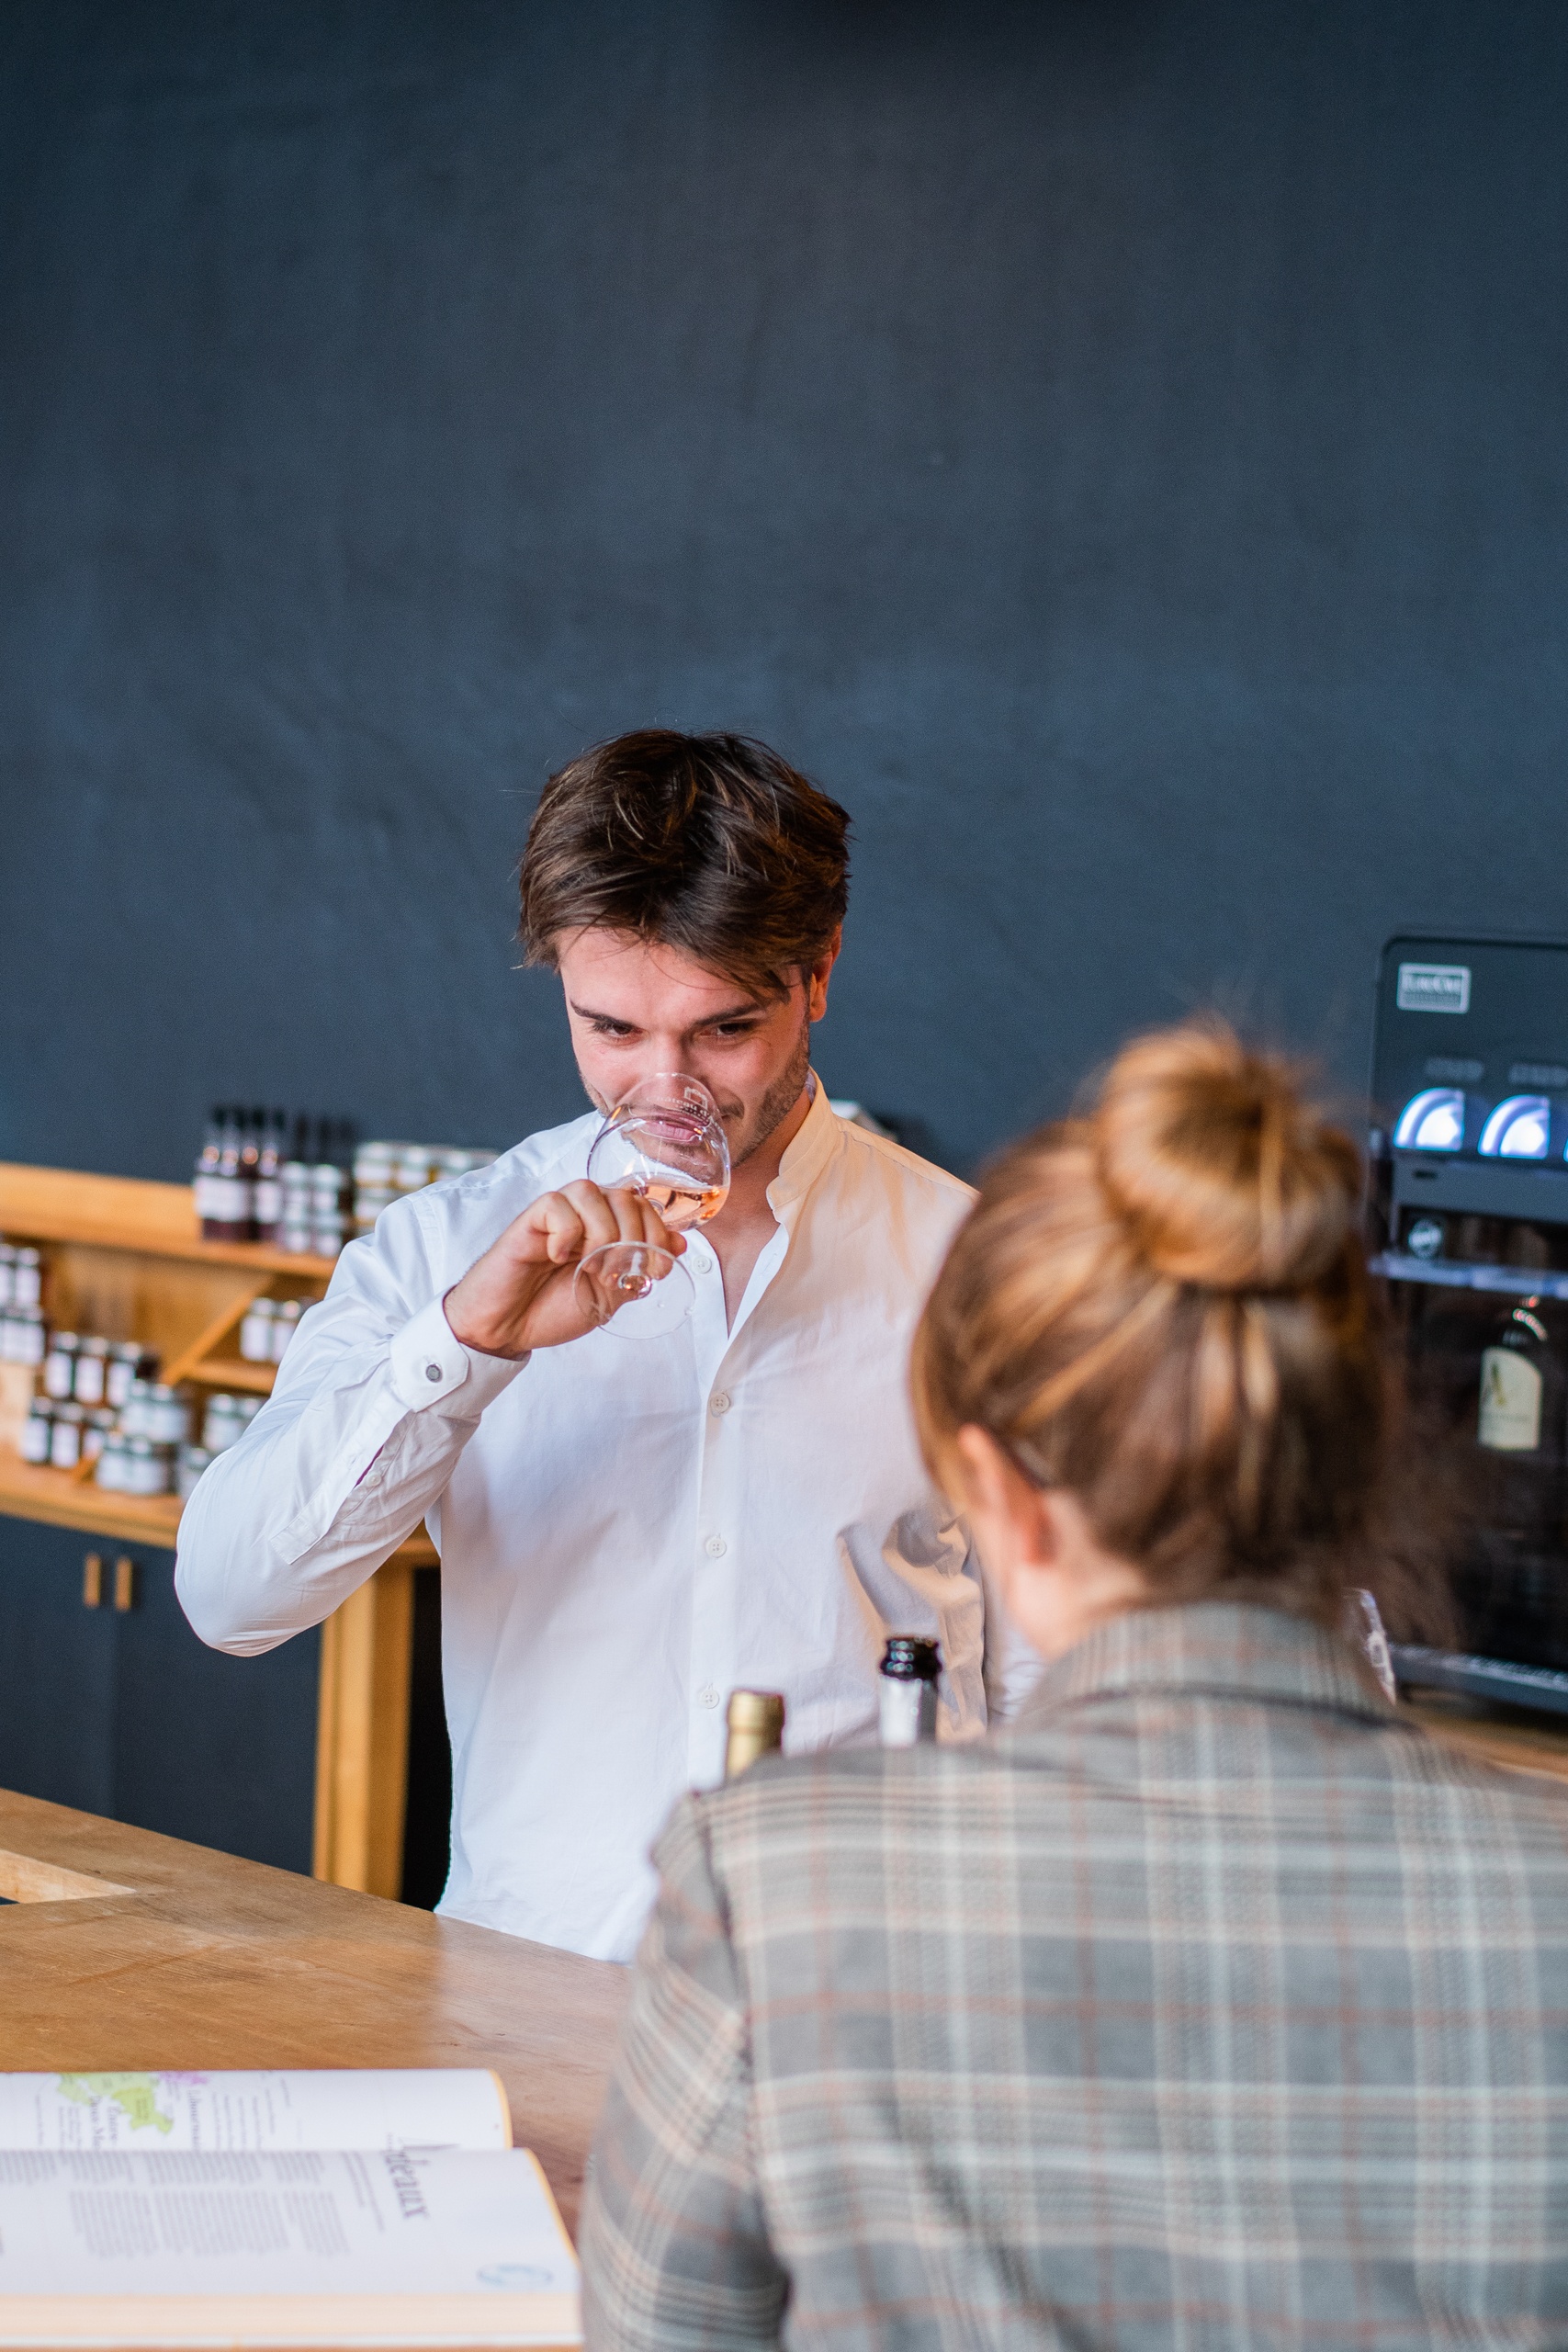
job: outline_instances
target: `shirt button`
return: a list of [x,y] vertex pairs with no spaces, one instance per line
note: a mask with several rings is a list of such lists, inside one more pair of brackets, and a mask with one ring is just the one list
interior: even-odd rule
[[727,1393],[721,1391],[715,1394],[710,1401],[710,1411],[716,1416],[722,1416],[730,1409],[732,1400]]
[[439,1363],[432,1363],[426,1365],[425,1372],[427,1379],[433,1383],[439,1383],[443,1378],[443,1373]]
[[724,1555],[727,1550],[726,1541],[721,1535],[712,1534],[705,1541],[705,1549],[708,1555],[716,1558]]
[[710,1683],[703,1687],[698,1694],[699,1703],[705,1709],[716,1709],[719,1703],[720,1694],[716,1688]]

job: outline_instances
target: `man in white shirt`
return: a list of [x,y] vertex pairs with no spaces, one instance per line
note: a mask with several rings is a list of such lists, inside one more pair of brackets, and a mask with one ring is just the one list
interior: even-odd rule
[[[452,1863],[442,1912],[602,1957],[630,1958],[655,1888],[647,1849],[676,1796],[722,1778],[727,1694],[739,1686],[783,1691],[792,1749],[873,1736],[881,1644],[890,1632],[934,1635],[943,1646],[943,1736],[976,1736],[987,1716],[984,1595],[964,1529],[930,1491],[905,1396],[907,1342],[969,1193],[956,1179],[835,1115],[808,1068],[809,1026],[823,1015],[848,888],[844,812],[766,748],[741,739],[650,730],[599,747],[551,779],[536,815],[523,867],[523,938],[530,958],[557,967],[592,1114],[527,1139],[487,1168],[395,1204],[343,1255],[324,1301],[302,1318],[267,1407],[202,1477],[182,1522],[175,1582],[187,1616],[204,1640],[237,1655],[258,1654],[327,1616],[424,1520],[442,1556],[444,1679],[453,1756]],[[585,1159],[603,1114],[642,1079],[667,1071],[701,1079],[719,1103],[734,1166],[725,1208],[688,1239],[668,1234],[647,1200],[588,1182]],[[683,1259],[696,1293],[691,1317],[663,1338],[631,1341],[591,1327],[571,1289],[578,1258],[618,1235],[660,1241]]]

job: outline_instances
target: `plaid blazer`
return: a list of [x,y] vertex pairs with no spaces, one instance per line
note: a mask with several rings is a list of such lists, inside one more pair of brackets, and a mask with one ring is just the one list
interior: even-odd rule
[[828,1753],[759,1766],[733,1786],[682,1803],[656,1850],[663,1893],[646,1940],[584,2207],[585,2318],[591,2346],[1046,2346],[1220,2348],[1568,2346],[1568,1792],[1469,1764],[1394,1715],[1335,1639],[1275,1611],[1209,1604],[1121,1617],[1054,1665],[1014,1724],[973,1747]]

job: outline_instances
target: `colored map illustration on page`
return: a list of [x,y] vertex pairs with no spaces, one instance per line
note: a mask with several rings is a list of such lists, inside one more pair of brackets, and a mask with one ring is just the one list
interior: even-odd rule
[[0,2149],[105,2154],[155,2151],[211,2154],[296,2150],[457,2147],[504,2151],[512,2138],[506,2095],[497,2077],[486,2070],[230,2070],[226,2071],[118,2070],[0,2074]]
[[158,2108],[160,2077],[151,2074],[81,2074],[59,2075],[57,2087],[63,2098],[88,2106],[104,2098],[118,2105],[133,2132],[151,2129],[165,2136],[174,2130],[174,2118]]

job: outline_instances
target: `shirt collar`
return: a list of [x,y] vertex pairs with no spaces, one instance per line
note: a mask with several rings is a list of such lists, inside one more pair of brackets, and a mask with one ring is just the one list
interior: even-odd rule
[[828,1100],[826,1089],[811,1072],[812,1097],[806,1119],[783,1153],[779,1171],[767,1189],[766,1198],[776,1217],[783,1221],[786,1211],[794,1208],[805,1196],[840,1145],[840,1123]]
[[1066,1654],[1048,1665],[1016,1719],[1019,1728],[1039,1728],[1063,1705],[1097,1696],[1159,1690],[1180,1690],[1325,1707],[1388,1721],[1395,1712],[1363,1670],[1350,1645],[1302,1617],[1258,1605],[1208,1601],[1170,1608],[1133,1610],[1096,1628]]

